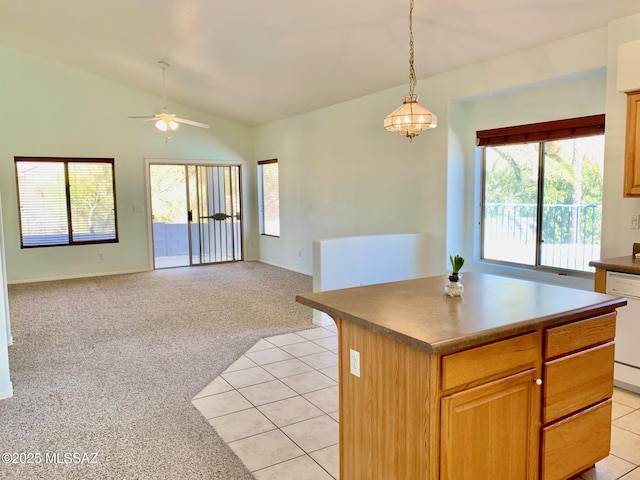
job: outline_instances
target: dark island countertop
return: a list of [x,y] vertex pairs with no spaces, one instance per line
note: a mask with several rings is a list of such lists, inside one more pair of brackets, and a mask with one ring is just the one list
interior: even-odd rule
[[640,274],[640,259],[632,255],[618,257],[591,261],[588,265],[610,271],[634,274]]
[[549,326],[609,312],[627,303],[623,297],[535,282],[468,271],[460,277],[465,289],[463,297],[446,297],[442,289],[448,280],[446,275],[411,280],[300,295],[295,298],[298,302],[324,312],[337,319],[350,322],[431,354],[443,354]]

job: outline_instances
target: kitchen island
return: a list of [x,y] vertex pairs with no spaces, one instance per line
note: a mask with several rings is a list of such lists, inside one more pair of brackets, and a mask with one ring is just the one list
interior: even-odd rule
[[387,480],[539,479],[567,479],[585,470],[609,454],[616,308],[627,303],[621,297],[478,273],[464,273],[462,280],[466,290],[463,297],[447,297],[442,294],[446,276],[420,279],[302,295],[296,301],[329,314],[336,322],[339,337],[340,473],[342,480],[378,479]]

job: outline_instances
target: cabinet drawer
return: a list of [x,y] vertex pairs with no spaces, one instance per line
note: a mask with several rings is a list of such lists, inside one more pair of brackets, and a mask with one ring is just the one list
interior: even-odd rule
[[611,341],[615,338],[615,313],[611,313],[606,315],[600,316],[545,330],[545,359],[549,359],[580,350],[599,344]]
[[542,436],[542,447],[541,478],[548,480],[561,480],[569,478],[583,471],[602,459],[609,455],[610,445],[612,401],[608,400],[576,415],[543,429]]
[[531,333],[509,339],[496,342],[464,351],[444,356],[442,360],[442,389],[446,391],[465,385],[491,379],[500,374],[516,373],[525,369],[535,367],[539,353],[539,333]]
[[610,343],[545,363],[543,369],[543,386],[544,390],[543,405],[543,420],[545,424],[606,399],[613,394],[614,343]]

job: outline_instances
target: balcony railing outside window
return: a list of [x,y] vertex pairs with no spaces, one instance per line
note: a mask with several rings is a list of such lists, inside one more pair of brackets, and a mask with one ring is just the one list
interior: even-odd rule
[[[543,207],[541,233],[540,266],[587,272],[594,270],[588,265],[589,261],[599,258],[601,240],[600,235],[600,228],[602,216],[602,209],[600,205],[547,205]],[[511,204],[487,203],[484,212],[484,259],[531,265],[535,265],[537,213],[535,204]]]

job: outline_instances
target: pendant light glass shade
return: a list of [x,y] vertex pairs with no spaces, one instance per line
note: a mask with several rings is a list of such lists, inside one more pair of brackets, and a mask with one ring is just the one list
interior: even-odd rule
[[401,106],[385,117],[384,122],[384,128],[389,131],[397,133],[411,140],[425,130],[437,127],[437,116],[417,102],[418,96],[413,93],[417,82],[414,66],[414,54],[413,23],[412,18],[413,16],[414,0],[410,0],[409,21],[409,94],[404,98]]
[[427,109],[418,103],[416,95],[411,95],[404,98],[403,104],[384,118],[384,128],[389,131],[397,133],[410,139],[418,135],[425,130],[437,127],[437,116]]

